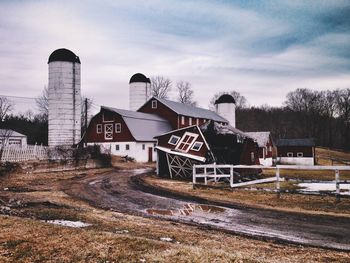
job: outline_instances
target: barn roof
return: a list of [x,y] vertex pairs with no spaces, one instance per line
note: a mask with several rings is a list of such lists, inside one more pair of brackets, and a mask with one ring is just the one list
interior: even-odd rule
[[270,135],[272,133],[264,131],[266,132],[244,132],[248,135],[254,139],[257,143],[259,147],[266,147],[266,146],[269,141]]
[[5,137],[3,136],[10,137],[26,137],[26,135],[19,133],[13,130],[7,129],[0,129],[0,137]]
[[184,104],[179,102],[171,101],[166,99],[156,98],[154,97],[150,99],[156,99],[163,104],[178,114],[191,117],[200,118],[217,121],[227,123],[228,121],[219,115],[215,112],[210,110],[192,106],[187,104]]
[[[219,123],[213,122],[215,132],[217,133],[215,134],[220,134],[224,135],[229,134],[239,135],[246,138],[249,138],[254,139],[246,133],[240,130],[229,125],[223,125]],[[200,126],[200,128],[202,131],[206,131],[211,123],[212,122],[207,122]]]
[[299,146],[314,147],[315,145],[315,143],[313,139],[311,138],[305,138],[301,139],[279,139],[276,141],[276,145],[277,147],[286,146]]
[[172,129],[168,121],[156,115],[126,110],[109,107],[102,106],[101,108],[118,114],[122,117],[136,141],[155,141],[154,137],[160,134],[168,132]]

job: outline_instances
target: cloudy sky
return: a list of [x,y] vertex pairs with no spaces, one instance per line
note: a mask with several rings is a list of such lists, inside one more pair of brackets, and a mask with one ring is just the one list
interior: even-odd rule
[[[48,80],[47,60],[51,52],[58,48],[64,47],[73,51],[80,57],[82,64],[82,93],[92,98],[97,105],[108,105],[120,108],[128,108],[128,81],[134,73],[141,72],[149,77],[157,75],[167,76],[175,83],[180,80],[190,81],[195,92],[195,98],[201,107],[206,107],[213,94],[217,92],[236,90],[246,97],[251,105],[269,104],[273,106],[281,106],[287,93],[297,88],[308,88],[318,90],[350,87],[350,1],[323,0],[307,1],[253,1],[248,0],[236,1],[155,0],[133,1],[98,0],[72,1],[8,1],[0,0],[0,95],[34,97],[39,96]],[[175,90],[171,95],[175,97]]]

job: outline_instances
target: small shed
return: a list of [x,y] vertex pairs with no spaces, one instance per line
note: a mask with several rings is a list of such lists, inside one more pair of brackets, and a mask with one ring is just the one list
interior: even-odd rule
[[281,164],[310,165],[315,165],[315,141],[311,138],[304,138],[302,139],[280,139],[276,141],[277,151],[277,162]]
[[21,146],[19,147],[27,146],[27,136],[10,129],[0,129],[0,146],[4,145],[7,146]]

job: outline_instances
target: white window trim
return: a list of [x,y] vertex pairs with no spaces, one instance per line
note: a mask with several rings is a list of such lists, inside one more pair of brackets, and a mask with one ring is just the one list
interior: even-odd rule
[[113,120],[108,120],[108,121],[104,119],[104,112],[102,115],[102,119],[103,123],[113,122]]
[[191,127],[192,123],[192,117],[189,117],[189,124]]
[[[115,126],[115,133],[121,133],[121,123],[116,123]],[[117,128],[118,126],[119,128],[120,129]]]
[[152,109],[157,109],[157,100],[152,100],[152,106],[151,104]]
[[303,157],[303,152],[297,152],[297,157]]
[[287,152],[287,157],[294,157],[293,154],[293,152]]
[[101,134],[103,132],[102,125],[103,124],[97,124],[96,127],[96,132],[97,134]]
[[[175,135],[172,135],[169,140],[168,143],[168,144],[173,145],[177,145],[180,139],[180,137]],[[170,142],[172,141],[171,140],[174,138],[178,139],[177,140],[175,144]]]
[[196,121],[196,125],[199,126],[199,118],[197,118]]
[[[191,150],[199,152],[197,151],[200,151],[201,147],[202,149],[203,143],[204,142],[201,142],[195,141],[192,146],[191,149]],[[194,146],[197,144],[199,144],[199,148],[198,149],[194,149]]]
[[[113,140],[113,124],[105,124],[104,127],[104,136],[105,140]],[[107,127],[110,127],[111,131],[108,131],[107,133]],[[106,135],[108,134],[112,136],[111,137],[107,137]]]
[[185,123],[185,116],[181,116],[181,125],[184,125]]
[[[186,132],[185,132],[180,141],[177,145],[175,149],[183,152],[188,152],[191,148],[194,143],[198,137],[199,135],[194,133]],[[192,143],[188,144],[189,146],[186,151],[181,149],[179,149],[186,136],[189,136],[195,138],[192,141]]]

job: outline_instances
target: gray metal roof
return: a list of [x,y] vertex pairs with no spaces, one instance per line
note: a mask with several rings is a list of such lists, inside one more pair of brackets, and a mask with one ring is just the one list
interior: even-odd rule
[[7,129],[0,129],[0,137],[6,136],[7,137],[27,137],[26,135],[19,133],[13,130]]
[[311,147],[315,146],[315,143],[313,139],[311,138],[305,138],[301,139],[278,139],[276,142],[276,146],[302,146]]
[[178,114],[191,117],[200,118],[211,120],[214,120],[219,122],[223,122],[227,123],[228,121],[224,118],[219,115],[215,112],[210,110],[192,106],[178,102],[157,98],[153,98],[151,99],[156,99],[171,109]]
[[172,129],[168,121],[156,115],[125,110],[108,107],[102,106],[101,109],[109,110],[118,114],[122,117],[136,141],[156,141],[154,138],[155,136],[171,131]]
[[244,132],[248,135],[253,138],[254,138],[257,143],[259,147],[265,147],[267,144],[269,140],[270,134],[272,133],[268,132]]

